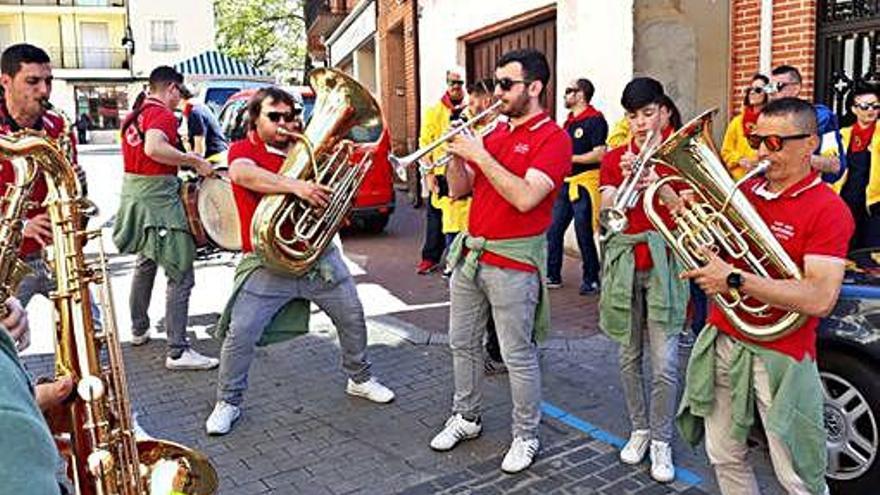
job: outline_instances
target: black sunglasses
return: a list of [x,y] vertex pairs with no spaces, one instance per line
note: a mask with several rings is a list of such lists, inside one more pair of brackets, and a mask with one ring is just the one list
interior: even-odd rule
[[855,103],[854,106],[859,109],[864,111],[875,110],[880,110],[880,103],[875,103],[871,104],[867,103]]
[[565,94],[567,95],[575,93],[579,91],[579,89],[577,88],[566,88],[565,90]]
[[505,78],[496,79],[496,85],[504,91],[509,91],[514,85],[519,83],[528,84],[533,81],[527,79],[523,80],[515,80],[507,77],[503,77]]
[[751,87],[747,89],[747,92],[758,94],[762,94],[766,91],[764,87]]
[[295,121],[297,116],[294,112],[287,112],[271,111],[263,114],[265,116],[272,122],[277,124],[282,118],[287,123],[291,123]]
[[447,84],[450,86],[460,86],[464,85],[464,80],[452,79],[451,80],[447,80]]
[[746,138],[750,147],[755,150],[758,150],[763,142],[767,149],[772,152],[777,152],[782,150],[786,141],[804,139],[810,137],[812,134],[798,134],[786,136],[775,135],[773,134],[764,136],[755,134],[751,134]]

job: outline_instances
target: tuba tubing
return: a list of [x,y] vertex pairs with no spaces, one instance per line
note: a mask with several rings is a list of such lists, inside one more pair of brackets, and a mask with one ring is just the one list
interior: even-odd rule
[[[801,279],[802,275],[800,269],[783,248],[765,222],[737,186],[767,168],[765,162],[738,182],[734,182],[718,154],[711,137],[711,125],[716,109],[711,109],[695,118],[666,140],[649,159],[667,166],[675,172],[660,179],[645,190],[644,210],[648,218],[675,254],[688,269],[698,268],[704,264],[702,249],[709,248],[747,266],[747,270],[764,277]],[[790,311],[775,319],[768,318],[771,306],[733,290],[726,294],[717,294],[713,298],[732,324],[751,339],[758,341],[776,340],[801,327],[807,319],[806,315]],[[682,184],[693,192],[697,199],[686,206],[684,213],[675,218],[675,228],[669,228],[655,207],[658,192],[662,187],[676,183]],[[747,321],[745,314],[760,322]]]

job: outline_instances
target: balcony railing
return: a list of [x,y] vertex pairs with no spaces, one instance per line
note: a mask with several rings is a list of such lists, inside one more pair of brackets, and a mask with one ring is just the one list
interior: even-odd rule
[[42,6],[68,6],[91,7],[125,7],[125,0],[0,0],[0,5]]
[[50,47],[45,48],[51,59],[53,67],[64,69],[128,69],[127,51],[123,48],[106,48],[88,47],[72,48]]

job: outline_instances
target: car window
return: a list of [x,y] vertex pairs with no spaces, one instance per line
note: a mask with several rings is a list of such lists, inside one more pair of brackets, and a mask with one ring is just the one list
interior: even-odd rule
[[240,88],[208,88],[204,97],[204,102],[215,114],[219,113],[221,109],[228,99],[234,94],[240,91]]

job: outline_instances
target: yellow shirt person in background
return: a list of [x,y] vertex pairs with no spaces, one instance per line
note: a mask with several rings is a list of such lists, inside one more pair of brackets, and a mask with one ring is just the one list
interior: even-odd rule
[[769,78],[761,74],[755,74],[752,79],[750,85],[745,92],[742,111],[730,121],[725,134],[721,150],[721,157],[735,181],[742,177],[748,170],[754,166],[757,160],[757,151],[750,147],[746,138],[753,130],[762,107],[767,103],[768,99],[765,88],[769,82]]

